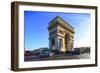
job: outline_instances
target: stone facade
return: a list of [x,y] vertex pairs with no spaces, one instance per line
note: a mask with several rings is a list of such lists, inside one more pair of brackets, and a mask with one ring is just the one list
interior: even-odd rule
[[66,22],[58,16],[56,17],[50,22],[48,27],[49,35],[49,49],[56,50],[58,50],[62,52],[71,51],[73,50],[74,36],[74,32],[75,34],[74,30],[75,29]]

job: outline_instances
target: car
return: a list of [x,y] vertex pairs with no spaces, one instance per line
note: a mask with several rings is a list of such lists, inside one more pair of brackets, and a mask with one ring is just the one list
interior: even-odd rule
[[42,57],[49,57],[51,52],[48,50],[43,50],[39,55],[40,59]]
[[58,50],[52,50],[50,51],[56,55],[62,53]]
[[80,50],[75,50],[73,51],[68,51],[67,50],[66,55],[79,55],[80,54]]
[[80,50],[76,50],[78,51],[72,51],[71,54],[73,55],[77,55],[81,54]]

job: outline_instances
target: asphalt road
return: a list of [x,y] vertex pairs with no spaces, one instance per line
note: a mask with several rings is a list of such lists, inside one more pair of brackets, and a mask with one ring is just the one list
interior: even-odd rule
[[33,56],[25,56],[24,61],[38,61],[51,60],[60,60],[67,59],[65,60],[76,59],[89,59],[90,57],[90,53],[83,53],[85,54],[75,55],[67,55],[65,54],[52,56],[46,57]]

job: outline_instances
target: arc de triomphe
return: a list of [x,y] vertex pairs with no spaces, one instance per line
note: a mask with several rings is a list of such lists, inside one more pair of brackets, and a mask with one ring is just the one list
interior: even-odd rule
[[62,52],[71,51],[72,51],[73,47],[74,39],[74,34],[75,32],[73,27],[66,22],[61,18],[58,16],[56,17],[50,22],[48,27],[49,35],[49,49],[56,50],[58,50]]

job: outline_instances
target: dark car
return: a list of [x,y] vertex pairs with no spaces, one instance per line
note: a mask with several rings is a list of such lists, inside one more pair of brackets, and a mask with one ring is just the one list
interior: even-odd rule
[[74,51],[68,51],[67,50],[66,55],[79,55],[80,54],[80,50],[76,50]]
[[81,54],[79,49],[78,51],[77,49],[77,51],[72,51],[71,54],[73,55],[77,55]]
[[49,57],[51,52],[48,50],[43,50],[39,55],[39,57]]
[[58,50],[52,50],[50,51],[56,55],[62,53]]

